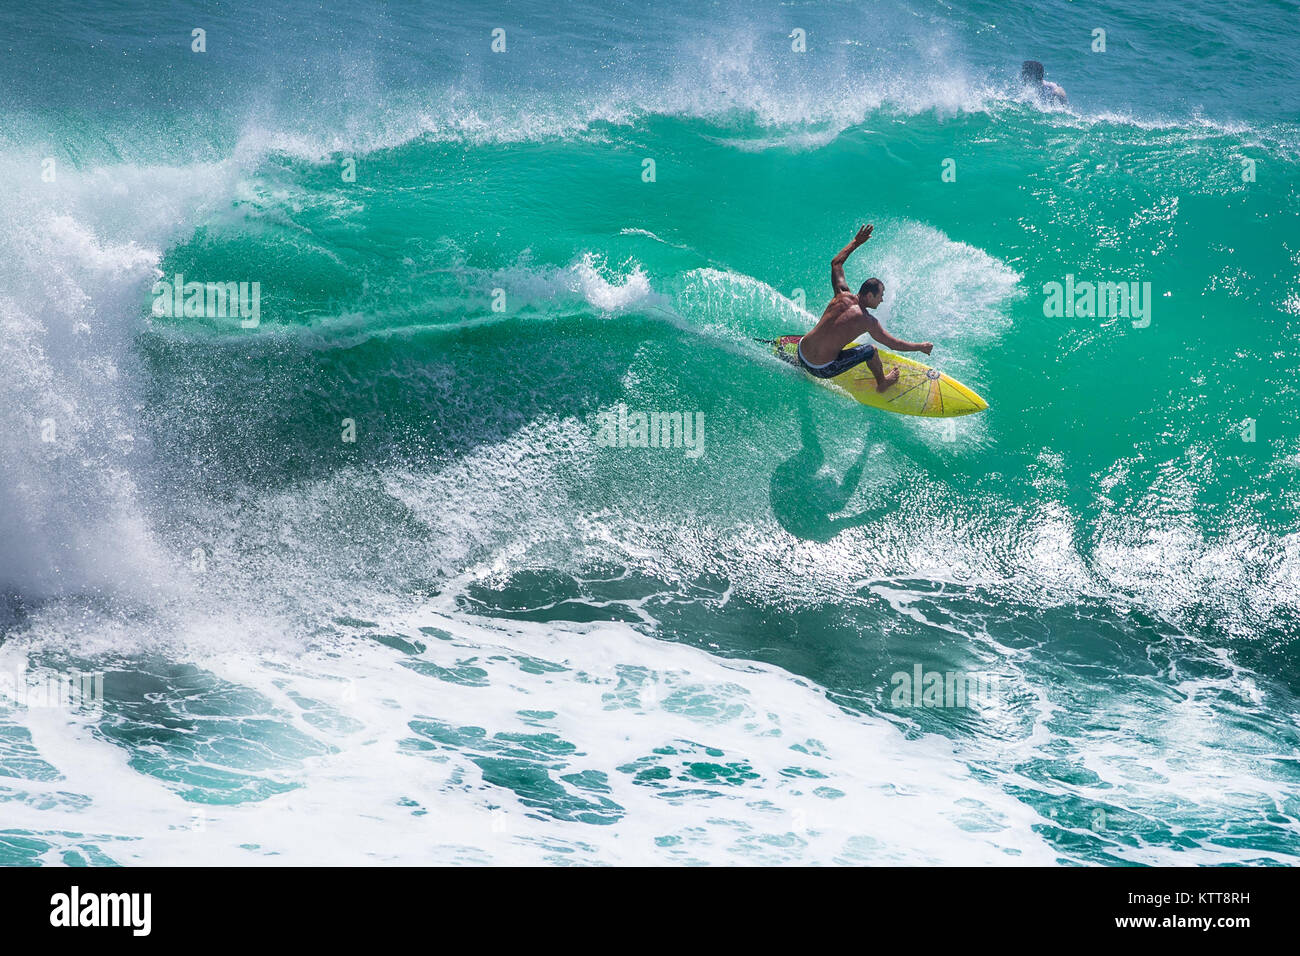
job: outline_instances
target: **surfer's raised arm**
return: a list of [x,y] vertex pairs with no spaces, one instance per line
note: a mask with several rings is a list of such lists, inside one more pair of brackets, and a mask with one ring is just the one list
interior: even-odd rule
[[873,224],[868,224],[860,228],[853,240],[847,245],[832,259],[831,280],[835,293],[852,292],[845,279],[844,266],[850,255],[870,238],[873,228]]

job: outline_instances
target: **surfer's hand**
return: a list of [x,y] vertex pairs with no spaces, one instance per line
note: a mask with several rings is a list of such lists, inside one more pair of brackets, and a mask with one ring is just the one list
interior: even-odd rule
[[933,342],[924,342],[917,347],[917,351],[924,352],[927,356],[930,355],[933,348]]
[[855,244],[861,245],[869,239],[873,230],[873,224],[868,224],[861,227],[857,233],[854,240]]

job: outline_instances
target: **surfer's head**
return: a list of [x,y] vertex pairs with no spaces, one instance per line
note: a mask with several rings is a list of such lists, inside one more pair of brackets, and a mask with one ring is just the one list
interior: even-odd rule
[[885,288],[883,282],[877,278],[870,278],[861,285],[858,295],[859,304],[866,308],[875,308],[879,306],[883,298]]
[[1032,86],[1040,86],[1044,80],[1044,68],[1042,62],[1031,60],[1025,60],[1022,65],[1022,71],[1021,75],[1022,83]]

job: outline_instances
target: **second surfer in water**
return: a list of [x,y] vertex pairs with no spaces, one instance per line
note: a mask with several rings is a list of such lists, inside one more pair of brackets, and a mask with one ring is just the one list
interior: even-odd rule
[[800,340],[798,350],[799,365],[817,378],[831,378],[865,362],[876,379],[877,391],[884,392],[899,379],[897,366],[885,374],[879,354],[873,345],[846,346],[865,331],[876,341],[896,351],[919,351],[929,355],[933,347],[931,342],[911,343],[892,336],[868,310],[878,307],[885,291],[883,282],[874,277],[864,282],[856,295],[851,292],[844,275],[844,266],[850,255],[870,238],[874,226],[869,224],[862,227],[851,242],[832,259],[831,280],[836,295],[827,306],[815,327]]

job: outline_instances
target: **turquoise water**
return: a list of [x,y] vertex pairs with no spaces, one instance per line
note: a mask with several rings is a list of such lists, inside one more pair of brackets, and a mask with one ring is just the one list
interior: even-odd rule
[[[1223,22],[1212,3],[1038,4],[1032,16],[988,4],[608,4],[558,12],[547,4],[232,5],[195,17],[136,4],[2,11],[0,167],[13,187],[0,200],[0,425],[0,863],[828,863],[1295,864],[1300,858],[1296,332],[1300,311],[1300,109],[1296,3],[1253,0]],[[752,340],[809,329],[829,296],[828,259],[868,220],[877,234],[848,264],[848,281],[885,280],[884,324],[901,337],[935,342],[932,363],[985,395],[989,411],[947,423],[880,414],[811,384]],[[259,318],[154,315],[155,280],[259,283]],[[1150,283],[1150,316],[1049,316],[1045,285],[1077,281]],[[700,449],[609,446],[599,426],[618,410],[687,414],[702,422]],[[981,680],[971,699],[934,706],[895,689],[918,671]],[[1070,93],[1068,108],[1044,110],[1017,87],[1020,60],[1033,57]]]

